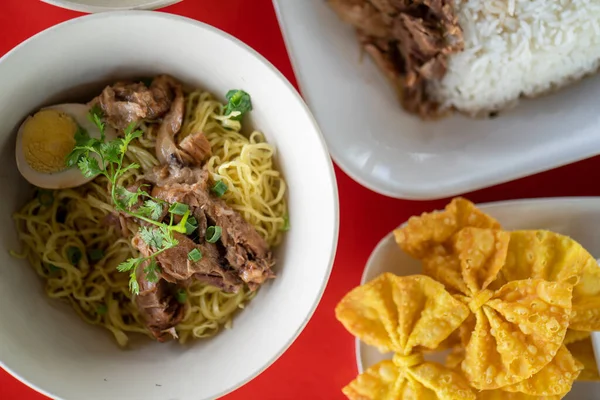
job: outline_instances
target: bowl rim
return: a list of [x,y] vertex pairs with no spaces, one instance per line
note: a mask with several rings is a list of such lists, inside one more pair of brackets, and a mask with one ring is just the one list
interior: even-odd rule
[[182,1],[184,0],[147,0],[145,4],[137,5],[139,6],[112,7],[96,5],[86,5],[75,1],[65,0],[40,0],[43,2],[64,9],[87,13],[93,13],[114,11],[121,10],[152,10],[168,6]]
[[[308,118],[321,145],[316,154],[324,156],[329,167],[326,176],[330,182],[333,213],[331,217],[332,237],[329,245],[330,254],[325,273],[316,297],[302,322],[296,331],[276,353],[263,365],[245,379],[218,393],[215,398],[219,398],[226,395],[243,386],[261,374],[284,354],[295,341],[311,319],[320,303],[330,278],[336,254],[339,235],[339,201],[337,181],[333,162],[329,154],[327,144],[316,120],[306,103],[298,91],[282,73],[267,59],[251,47],[232,35],[220,29],[203,22],[186,17],[165,12],[141,10],[124,10],[90,14],[73,18],[50,27],[39,32],[20,43],[0,57],[0,64],[17,55],[31,42],[55,30],[59,30],[72,25],[85,24],[89,20],[109,19],[117,17],[122,18],[148,17],[169,20],[178,23],[191,25],[198,29],[208,30],[223,39],[228,40],[253,56],[274,74],[274,78],[280,80],[290,91],[299,109],[303,111]],[[22,383],[47,397],[60,400],[60,398],[26,379],[15,372],[0,359],[0,367]]]

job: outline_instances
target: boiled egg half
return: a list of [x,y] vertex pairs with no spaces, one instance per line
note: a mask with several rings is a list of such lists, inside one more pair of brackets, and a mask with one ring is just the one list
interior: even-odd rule
[[[16,160],[17,166],[22,176],[33,185],[46,189],[60,189],[77,187],[91,181],[94,177],[86,178],[77,166],[68,168],[65,162],[67,157],[75,146],[75,134],[82,127],[91,137],[100,138],[101,134],[99,128],[87,118],[91,107],[84,104],[60,104],[44,108],[26,118],[18,130],[16,144]],[[106,125],[105,130],[106,141],[110,141],[117,137],[117,131]]]

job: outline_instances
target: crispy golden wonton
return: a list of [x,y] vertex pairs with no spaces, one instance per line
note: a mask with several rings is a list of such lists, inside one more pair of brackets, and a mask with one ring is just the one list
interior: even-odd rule
[[[394,232],[397,243],[404,252],[421,261],[424,275],[400,277],[387,273],[347,294],[336,307],[336,316],[352,334],[383,352],[394,352],[393,358],[372,366],[343,389],[348,398],[364,400],[434,399],[547,400],[561,399],[569,392],[575,380],[599,380],[589,331],[600,330],[600,270],[595,259],[578,243],[570,238],[550,231],[504,231],[496,220],[479,210],[468,200],[456,198],[444,210],[414,217]],[[450,349],[445,366],[424,360],[423,353]]]

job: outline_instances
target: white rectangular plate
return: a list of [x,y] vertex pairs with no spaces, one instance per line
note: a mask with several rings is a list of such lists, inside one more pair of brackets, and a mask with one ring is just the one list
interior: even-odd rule
[[[494,217],[500,222],[504,229],[510,230],[521,229],[544,229],[570,236],[586,248],[595,258],[600,258],[600,197],[591,197],[587,198],[567,198],[520,200],[484,204],[479,207]],[[421,273],[421,267],[419,262],[402,252],[395,242],[392,232],[380,241],[369,258],[361,282],[365,283],[385,272],[390,272],[400,275],[408,275]],[[358,368],[360,372],[372,365],[391,356],[379,353],[377,349],[360,342],[357,338],[356,343],[356,352]],[[566,399],[577,400],[600,400],[600,382],[576,382]],[[600,361],[598,354],[600,347],[600,331],[592,334],[596,355],[596,360]]]
[[595,77],[551,95],[523,102],[515,109],[501,113],[499,117],[491,120],[474,120],[458,115],[435,122],[424,122],[402,110],[391,87],[367,56],[361,59],[359,46],[352,28],[341,22],[323,0],[273,0],[296,75],[304,96],[321,126],[332,156],[344,171],[361,184],[377,192],[397,198],[428,199],[451,196],[529,175],[592,156],[600,152],[600,114],[597,107],[597,96],[600,91],[600,80]]

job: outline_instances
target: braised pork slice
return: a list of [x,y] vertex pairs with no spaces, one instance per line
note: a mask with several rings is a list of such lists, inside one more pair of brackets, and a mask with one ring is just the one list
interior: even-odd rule
[[224,252],[224,257],[242,280],[253,290],[257,288],[267,279],[275,277],[271,269],[274,262],[268,245],[252,225],[247,222],[244,218],[221,200],[208,193],[206,180],[195,180],[196,177],[204,176],[203,171],[186,168],[179,172],[173,171],[174,175],[166,175],[171,169],[157,168],[158,173],[148,177],[149,181],[162,175],[162,179],[155,179],[152,195],[169,203],[181,202],[190,206],[194,215],[204,214],[208,225],[221,227],[222,232],[219,240]]
[[[191,278],[216,286],[227,292],[237,292],[242,286],[242,281],[231,271],[227,270],[221,264],[219,252],[216,245],[208,243],[198,244],[194,243],[191,239],[184,235],[175,232],[175,238],[179,241],[178,245],[161,253],[156,257],[161,268],[161,275],[165,280],[175,283],[187,281]],[[188,254],[194,249],[199,250],[202,255],[201,259],[195,262],[189,259]]]
[[[147,261],[138,267],[136,271],[136,277],[139,287],[139,294],[134,298],[139,311],[146,325],[155,338],[161,342],[167,339],[169,334],[176,339],[177,335],[174,328],[183,318],[184,314],[184,310],[182,305],[178,303],[173,294],[176,287],[163,279],[159,279],[158,282],[154,283],[147,280],[144,270],[147,266]],[[132,244],[146,257],[150,256],[153,250],[136,234],[132,240]]]
[[174,79],[166,75],[160,75],[154,79],[149,87],[140,82],[119,82],[113,85],[106,87],[98,98],[93,101],[99,104],[103,112],[107,122],[116,129],[120,130],[124,129],[133,122],[138,122],[144,120],[154,121],[162,117],[170,110],[174,96],[173,90],[178,84]]
[[174,98],[170,110],[168,111],[158,129],[155,147],[156,156],[162,165],[167,164],[180,167],[187,166],[200,166],[205,159],[209,156],[211,151],[210,146],[203,133],[194,133],[186,137],[180,144],[176,144],[176,136],[179,132],[183,123],[183,119],[185,106],[183,89],[180,83],[171,78],[165,81],[165,85],[169,85],[173,88]]
[[100,96],[93,100],[91,104],[99,104],[104,114],[106,122],[121,132],[132,123],[138,123],[142,121],[160,122],[157,133],[156,144],[156,154],[161,164],[168,164],[180,166],[200,166],[204,160],[210,156],[211,152],[210,145],[203,133],[195,132],[183,139],[180,144],[176,144],[176,136],[179,132],[183,123],[185,101],[182,84],[169,75],[158,75],[152,82],[149,87],[140,82],[119,82],[104,89]]
[[331,7],[335,10],[342,20],[358,28],[370,36],[379,37],[385,37],[389,35],[389,27],[386,23],[385,19],[379,10],[366,0],[327,0]]
[[189,157],[187,165],[192,165],[199,166],[210,157],[212,153],[210,144],[204,133],[200,132],[193,133],[185,137],[179,144],[179,146],[184,153]]
[[464,42],[461,28],[451,1],[447,0],[326,0],[342,20],[351,24],[357,29],[360,42],[366,51],[384,73],[398,93],[401,104],[407,110],[424,118],[434,118],[443,114],[445,110],[428,94],[427,88],[430,83],[443,79],[447,70],[448,56],[462,50]]

